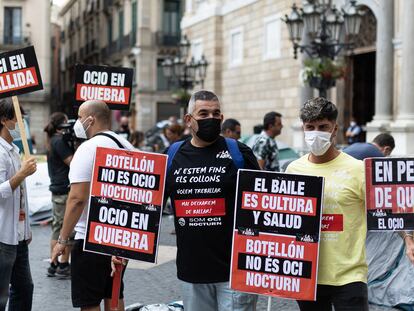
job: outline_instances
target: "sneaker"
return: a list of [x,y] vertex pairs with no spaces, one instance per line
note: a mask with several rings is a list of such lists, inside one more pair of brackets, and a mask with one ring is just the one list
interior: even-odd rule
[[70,265],[68,265],[62,268],[61,266],[57,267],[56,272],[56,276],[62,279],[65,278],[70,278],[71,274],[71,272]]
[[51,265],[50,265],[47,270],[47,276],[50,277],[54,277],[56,274],[57,266]]

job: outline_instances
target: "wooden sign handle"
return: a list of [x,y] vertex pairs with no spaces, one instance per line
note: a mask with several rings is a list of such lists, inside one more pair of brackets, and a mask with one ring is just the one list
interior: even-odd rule
[[29,146],[27,140],[26,130],[22,117],[19,102],[17,96],[12,96],[12,99],[15,113],[20,131],[23,148],[24,153],[24,157],[27,158],[30,156],[30,151]]

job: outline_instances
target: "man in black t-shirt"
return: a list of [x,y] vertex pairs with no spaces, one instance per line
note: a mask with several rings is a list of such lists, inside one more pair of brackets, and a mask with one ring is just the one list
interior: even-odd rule
[[[190,129],[192,137],[184,142],[175,154],[168,171],[166,187],[167,195],[171,197],[172,206],[174,210],[177,241],[177,274],[182,283],[184,307],[187,311],[209,310],[244,311],[255,310],[258,296],[234,291],[229,288],[229,281],[236,184],[237,168],[234,160],[224,138],[220,136],[221,124],[223,119],[218,98],[214,93],[207,91],[200,91],[192,94],[188,108],[188,113],[185,117],[185,124]],[[256,159],[251,150],[244,144],[237,142],[237,146],[244,160],[244,169],[260,169]]]

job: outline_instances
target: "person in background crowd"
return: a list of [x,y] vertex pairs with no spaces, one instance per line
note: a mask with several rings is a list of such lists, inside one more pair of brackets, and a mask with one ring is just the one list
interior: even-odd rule
[[[50,120],[44,129],[47,134],[46,142],[47,154],[48,171],[50,179],[50,184],[49,189],[52,194],[52,211],[53,215],[52,224],[52,232],[50,246],[52,251],[57,242],[62,225],[66,207],[66,203],[69,190],[69,166],[73,156],[73,151],[63,137],[61,126],[69,121],[67,117],[63,112],[56,112],[51,115]],[[57,265],[51,262],[47,270],[47,275],[51,277],[55,276],[62,277],[70,277],[69,257],[70,251],[70,245],[68,245],[69,251],[62,255]],[[72,241],[74,236],[72,233],[71,239]]]
[[[323,210],[321,229],[318,274],[317,296],[316,301],[297,301],[301,311],[332,310],[332,304],[336,311],[368,311],[367,280],[367,269],[365,243],[367,228],[365,206],[364,169],[362,161],[355,159],[347,154],[336,149],[335,142],[338,131],[337,119],[338,111],[335,105],[324,98],[320,97],[308,100],[300,110],[300,117],[303,123],[304,139],[311,152],[291,163],[286,170],[287,173],[321,176],[325,179],[324,185]],[[331,216],[324,219],[324,215]]]
[[386,133],[378,134],[371,143],[354,143],[343,150],[346,153],[357,159],[362,160],[366,158],[373,157],[380,157],[389,156],[395,147],[395,143],[394,139],[391,135]]
[[134,147],[138,149],[142,149],[144,147],[144,143],[145,137],[143,132],[139,131],[133,131],[130,136],[129,141]]
[[14,139],[20,136],[12,100],[8,98],[0,99],[0,229],[0,310],[4,311],[9,297],[9,310],[31,311],[34,286],[30,270],[28,246],[32,238],[32,233],[30,228],[25,178],[33,174],[36,170],[36,160],[31,156],[21,162],[18,147],[12,143]]
[[127,140],[129,140],[131,132],[131,131],[129,127],[129,120],[128,116],[122,116],[120,119],[119,125],[119,129],[114,133],[118,134]]
[[169,148],[170,143],[167,137],[166,136],[166,129],[168,127],[163,128],[161,133],[160,133],[153,139],[152,143],[153,151],[159,153],[163,153],[168,146]]
[[[229,153],[228,143],[220,134],[223,117],[221,112],[219,98],[212,92],[203,90],[194,93],[189,101],[188,112],[185,117],[185,123],[192,133],[192,138],[186,140],[180,145],[172,145],[166,153],[170,156],[171,165],[168,169],[166,184],[166,197],[170,197],[175,215],[175,226],[177,241],[177,275],[181,281],[184,306],[186,311],[251,311],[255,310],[258,296],[235,291],[229,288],[230,266],[237,167]],[[188,202],[205,199],[216,202],[209,205],[209,211],[194,218],[185,213],[185,206],[180,202]],[[258,163],[250,149],[238,141],[228,140],[234,142],[244,161],[244,169],[259,169]],[[191,226],[191,222],[201,218],[204,226]],[[198,170],[204,168],[206,173],[197,173]],[[168,153],[177,146],[174,155]]]
[[239,122],[235,119],[230,118],[228,119],[227,119],[223,122],[221,132],[222,136],[229,138],[232,138],[236,140],[239,140],[241,136],[241,127]]
[[362,135],[362,129],[357,123],[355,118],[353,116],[351,119],[350,125],[347,130],[345,135],[347,139],[348,144],[351,145],[354,143],[359,142],[361,141]]
[[181,140],[183,132],[183,128],[181,125],[177,124],[172,124],[165,128],[165,135],[169,142],[169,144],[171,144],[179,140]]
[[254,144],[255,144],[257,139],[260,135],[260,134],[263,130],[263,126],[262,124],[258,124],[253,127],[253,135],[249,136],[251,137],[246,138],[244,143],[245,143],[248,147],[253,148]]
[[282,122],[282,114],[275,112],[268,112],[264,117],[263,126],[264,128],[262,132],[258,137],[252,149],[254,154],[256,157],[261,168],[261,169],[271,171],[280,171],[280,168],[278,156],[279,152],[275,139],[276,136],[280,135],[283,127]]
[[[109,129],[111,122],[111,112],[104,101],[88,100],[79,107],[77,120],[74,126],[74,133],[79,139],[88,139],[79,146],[74,155],[70,165],[69,179],[71,187],[68,198],[64,220],[58,241],[53,250],[51,258],[52,262],[56,262],[59,255],[63,255],[67,250],[70,235],[75,228],[76,234],[71,256],[71,278],[72,300],[73,307],[89,311],[100,310],[100,303],[104,298],[105,310],[109,311],[112,292],[111,262],[118,264],[124,263],[114,257],[83,251],[83,246],[86,232],[87,208],[92,173],[96,147],[118,148],[121,144],[125,149],[134,150],[133,146],[121,136],[116,134]],[[122,283],[120,294],[119,310],[124,310],[123,291]]]
[[169,120],[169,125],[173,125],[178,124],[178,121],[177,116],[171,116],[167,119]]

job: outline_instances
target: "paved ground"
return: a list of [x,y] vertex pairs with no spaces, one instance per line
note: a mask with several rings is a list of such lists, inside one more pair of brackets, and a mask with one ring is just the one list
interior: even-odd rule
[[[179,284],[176,277],[175,256],[175,236],[171,234],[173,227],[173,220],[169,217],[164,215],[160,243],[160,248],[159,265],[145,264],[134,262],[130,263],[125,276],[126,289],[125,296],[127,305],[137,302],[148,304],[153,303],[167,303],[180,299]],[[49,241],[50,227],[33,227],[33,241],[30,246],[30,253],[32,273],[35,285],[34,300],[33,311],[58,311],[73,310],[70,298],[70,281],[53,278],[48,278],[45,273],[49,264],[47,260],[49,256]],[[278,310],[289,311],[298,310],[296,303],[292,301],[280,299],[272,299],[272,310]],[[258,310],[266,310],[267,304],[267,297],[260,297],[258,306]],[[374,306],[370,306],[370,311],[389,311],[393,309]]]

